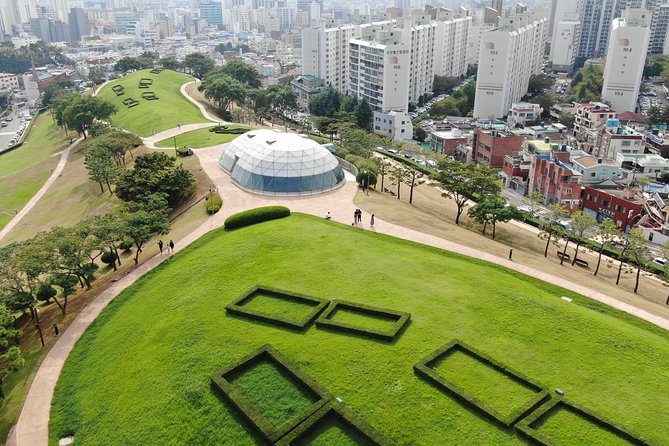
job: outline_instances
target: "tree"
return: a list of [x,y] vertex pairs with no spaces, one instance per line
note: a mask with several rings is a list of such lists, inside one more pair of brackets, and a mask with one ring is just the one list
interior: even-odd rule
[[163,152],[151,152],[137,157],[133,168],[125,171],[120,174],[117,180],[115,192],[118,197],[125,201],[142,202],[154,194],[164,194],[170,207],[174,207],[189,193],[195,180],[192,174],[176,161],[176,158]]
[[457,77],[443,76],[435,75],[433,85],[433,93],[438,94],[447,93],[460,84],[461,80]]
[[5,379],[10,373],[15,371],[22,367],[25,362],[22,356],[19,347],[17,346],[21,332],[14,328],[14,317],[12,313],[4,304],[0,304],[0,351],[3,353],[0,353],[0,398],[4,400],[4,393],[2,390],[2,385]]
[[198,88],[207,98],[216,102],[221,111],[227,111],[232,102],[236,102],[240,103],[245,100],[247,91],[243,84],[227,75],[217,75],[205,79]]
[[568,128],[573,128],[575,121],[575,114],[564,111],[560,113],[559,118],[559,123],[567,127]]
[[354,113],[358,105],[358,102],[356,97],[349,95],[344,95],[341,100],[340,109],[341,112],[350,113]]
[[597,223],[596,219],[590,214],[583,211],[578,211],[572,214],[571,223],[572,231],[576,239],[576,245],[574,257],[572,261],[572,266],[576,263],[579,250],[580,247],[585,240],[588,231],[594,227]]
[[646,122],[652,126],[656,126],[665,122],[665,116],[663,108],[658,106],[651,106],[648,110],[646,117]]
[[340,134],[340,140],[343,148],[353,155],[359,156],[363,158],[368,158],[371,156],[372,150],[379,142],[378,137],[370,134],[360,128],[354,127],[347,123],[343,124],[338,124],[337,127]]
[[99,65],[94,66],[89,69],[88,78],[94,85],[98,85],[103,83],[106,78],[106,71],[104,67]]
[[478,223],[483,225],[482,232],[484,236],[488,224],[492,225],[493,230],[491,238],[495,239],[496,233],[496,224],[499,222],[507,222],[517,215],[517,211],[513,206],[508,206],[505,200],[500,195],[491,195],[483,198],[473,207],[468,211],[468,215],[474,219]]
[[378,173],[381,177],[381,189],[382,193],[385,189],[384,188],[384,179],[387,174],[389,174],[390,169],[392,165],[388,162],[382,159],[379,163],[379,168]]
[[214,69],[215,65],[214,61],[206,55],[201,53],[195,52],[187,55],[184,60],[183,65],[186,68],[188,68],[191,74],[200,79],[204,79],[208,73]]
[[651,252],[647,244],[647,241],[642,230],[638,228],[633,228],[629,230],[627,257],[632,265],[636,267],[636,273],[634,293],[638,292],[641,270],[648,260],[651,254]]
[[550,94],[542,94],[537,96],[530,101],[540,105],[542,109],[542,116],[547,118],[550,114],[550,111],[553,105],[557,102],[557,98]]
[[151,65],[145,66],[146,60],[142,60],[138,58],[126,56],[118,60],[114,67],[114,71],[124,72],[140,70],[144,68],[147,68]]
[[[47,246],[52,253],[54,267],[52,272],[68,276],[69,275],[76,277],[82,287],[91,288],[93,275],[98,265],[90,261],[91,251],[101,251],[103,245],[93,234],[88,225],[80,224],[69,228],[57,227],[46,233],[41,241],[43,246]],[[66,302],[64,306],[59,304],[64,315]]]
[[442,197],[452,198],[455,202],[457,207],[456,224],[459,224],[459,219],[467,203],[471,199],[482,199],[487,196],[492,195],[496,195],[501,189],[501,187],[496,170],[470,163],[465,164],[448,159],[445,159],[439,162],[438,166],[440,170],[436,177],[437,180],[445,190]]
[[555,238],[562,232],[562,227],[558,225],[560,221],[566,214],[566,210],[560,206],[555,204],[548,205],[548,212],[545,217],[545,219],[540,225],[540,230],[539,237],[545,239],[546,243],[544,253],[544,257],[547,257],[549,247],[552,240],[556,244]]
[[291,111],[297,110],[297,95],[289,86],[273,85],[267,88],[267,95],[270,106],[274,111],[284,117]]
[[123,166],[126,162],[126,156],[129,154],[132,158],[132,149],[142,145],[142,140],[136,134],[122,131],[112,130],[94,138],[88,142],[87,146],[92,147],[100,147],[106,149],[110,156],[117,166]]
[[91,229],[93,236],[97,238],[102,246],[106,247],[109,251],[115,253],[115,261],[113,266],[116,271],[116,264],[121,267],[121,260],[118,250],[118,246],[124,237],[125,223],[118,213],[108,213],[103,215],[90,217],[83,223],[88,225]]
[[104,193],[104,185],[106,185],[110,194],[113,194],[111,186],[115,181],[118,176],[119,171],[112,161],[110,153],[108,149],[101,146],[96,146],[86,151],[85,155],[84,164],[87,169],[91,180],[99,183],[101,189],[101,193]]
[[419,186],[425,182],[423,175],[420,171],[412,168],[408,168],[407,173],[405,180],[405,184],[406,184],[410,187],[410,191],[409,204],[412,204],[414,188]]
[[163,194],[153,194],[146,197],[142,203],[133,202],[126,204],[123,213],[125,223],[124,228],[124,235],[134,242],[136,249],[136,253],[134,259],[135,264],[138,265],[138,258],[144,245],[155,235],[167,234],[170,228],[169,215],[169,205]]
[[402,164],[398,164],[390,170],[390,176],[393,185],[397,185],[397,196],[398,200],[401,199],[401,184],[406,183],[409,173],[409,172]]
[[[669,281],[669,262],[665,262],[662,266],[662,271],[660,277],[662,279],[666,286]],[[669,259],[669,243],[665,243],[665,244],[661,246],[661,256],[665,259]],[[669,294],[664,304],[669,305]]]
[[619,239],[620,233],[615,223],[611,219],[606,219],[598,225],[597,232],[597,237],[600,245],[597,264],[594,275],[597,276],[600,267],[603,251],[608,247],[610,247],[615,240]]
[[222,74],[227,75],[236,80],[248,88],[259,89],[262,85],[259,74],[253,66],[239,60],[233,60],[228,62],[220,68],[215,71],[212,75]]
[[67,127],[76,131],[85,138],[87,137],[86,132],[89,127],[97,120],[106,120],[117,111],[116,106],[110,102],[100,98],[86,95],[78,95],[69,97],[71,98],[66,104],[62,112],[62,118]]
[[524,205],[529,209],[531,217],[535,218],[539,215],[539,211],[543,208],[544,198],[543,194],[537,191],[529,192],[529,195],[522,200]]
[[158,64],[162,66],[164,69],[177,70],[181,67],[181,63],[174,58],[172,57],[164,57],[158,60]]
[[371,131],[373,116],[373,112],[369,104],[365,98],[363,98],[358,105],[355,110],[355,120],[357,125],[361,128],[367,131]]
[[420,127],[416,127],[414,131],[413,139],[419,142],[424,142],[427,137],[428,137],[428,133],[423,129]]
[[548,75],[544,73],[539,74],[531,75],[529,81],[528,87],[528,91],[531,95],[535,95],[541,93],[548,89],[552,87],[554,83],[552,79]]
[[309,101],[309,112],[316,116],[331,116],[340,110],[341,102],[341,94],[330,86],[319,93],[311,97]]
[[48,85],[44,92],[42,99],[42,105],[46,107],[52,105],[57,98],[73,93],[72,89],[75,85],[69,80],[58,80]]

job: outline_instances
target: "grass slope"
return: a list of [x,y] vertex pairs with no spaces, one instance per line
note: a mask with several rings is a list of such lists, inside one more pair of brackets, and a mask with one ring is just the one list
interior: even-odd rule
[[593,446],[625,446],[631,444],[626,440],[619,437],[613,433],[605,430],[585,419],[579,414],[567,409],[560,409],[550,415],[537,429],[543,434],[556,443],[568,445],[575,444],[587,444]]
[[[115,125],[144,137],[175,127],[179,124],[186,124],[208,122],[202,115],[198,108],[180,93],[180,87],[185,83],[190,82],[192,78],[184,74],[166,70],[159,74],[152,74],[147,70],[142,70],[123,77],[107,85],[99,92],[98,96],[115,104],[119,111],[112,116],[112,121]],[[141,78],[153,78],[153,84],[150,88],[142,89],[138,87]],[[139,106],[129,108],[121,102],[127,98],[132,98],[140,102]],[[148,101],[142,98],[142,93],[152,91],[160,100]],[[116,84],[124,87],[125,94],[121,96],[116,96],[112,89]]]
[[13,217],[34,195],[44,183],[58,163],[58,159],[55,155],[67,147],[70,140],[69,136],[54,123],[52,116],[48,113],[44,113],[34,118],[36,120],[24,144],[17,149],[0,156],[0,210],[0,228],[4,227]]
[[[413,374],[412,364],[456,337],[552,388],[563,388],[571,399],[660,443],[669,437],[669,374],[666,366],[669,355],[669,333],[576,294],[484,262],[300,214],[230,232],[213,231],[148,274],[112,301],[71,352],[57,386],[51,413],[50,444],[66,434],[76,434],[76,443],[88,445],[119,444],[216,444],[245,445],[260,444],[260,440],[232,405],[211,389],[209,376],[268,342],[288,356],[362,418],[401,445],[470,444],[497,445],[526,445],[514,431],[501,429]],[[224,305],[258,283],[312,295],[332,296],[412,313],[411,323],[396,342],[385,343],[312,327],[305,334],[226,315]],[[574,298],[571,304],[559,298],[564,295]]]
[[242,306],[247,309],[258,311],[273,315],[300,320],[308,316],[318,304],[315,302],[309,302],[297,300],[291,300],[280,298],[276,296],[268,294],[260,293]]
[[[187,146],[195,149],[200,148],[209,147],[230,142],[231,141],[239,136],[238,134],[221,134],[209,131],[209,129],[207,128],[186,132],[176,136],[176,140],[177,146]],[[168,138],[156,143],[156,147],[167,148],[174,148],[174,138]],[[229,129],[242,128],[253,129],[253,127],[242,125],[228,125]]]

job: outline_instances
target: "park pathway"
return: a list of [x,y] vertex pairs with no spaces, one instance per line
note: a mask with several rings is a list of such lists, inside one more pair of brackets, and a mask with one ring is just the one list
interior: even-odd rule
[[50,176],[47,180],[37,192],[30,200],[0,231],[0,241],[30,212],[37,202],[42,198],[55,182],[61,174],[67,162],[70,153],[84,138],[79,138],[67,147],[61,154],[60,160],[57,165],[53,170]]

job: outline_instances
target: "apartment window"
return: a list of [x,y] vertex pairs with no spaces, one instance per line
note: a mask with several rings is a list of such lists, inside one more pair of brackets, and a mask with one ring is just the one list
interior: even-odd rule
[[625,141],[622,141],[622,146],[629,146],[631,145],[631,141],[627,140],[623,140]]
[[565,192],[567,194],[571,194],[572,192],[572,188],[567,188]]
[[604,207],[608,208],[610,206],[610,202],[608,200],[604,199],[601,202],[601,206]]
[[626,208],[624,206],[616,205],[615,208],[616,212],[618,212],[622,213],[626,212]]
[[596,173],[590,173],[590,177],[593,178],[596,176]]
[[595,201],[596,197],[590,194],[587,195],[587,200],[590,201]]

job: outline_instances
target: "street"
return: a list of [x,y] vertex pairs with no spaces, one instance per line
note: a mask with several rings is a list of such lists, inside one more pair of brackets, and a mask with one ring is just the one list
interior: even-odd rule
[[[0,119],[0,121],[5,121],[8,125],[5,127],[0,127],[0,152],[4,150],[8,146],[10,141],[14,138],[19,139],[17,133],[23,123],[27,126],[27,121],[20,119],[25,116],[25,111],[26,110],[22,109],[17,111],[13,111],[10,115]],[[11,121],[7,121],[7,118],[11,118]]]

